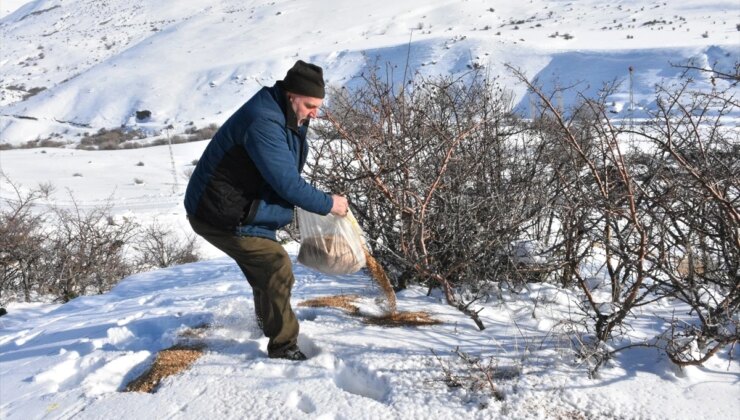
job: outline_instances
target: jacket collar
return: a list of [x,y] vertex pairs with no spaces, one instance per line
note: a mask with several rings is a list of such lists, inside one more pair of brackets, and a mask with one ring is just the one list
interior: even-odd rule
[[289,101],[287,96],[287,92],[284,88],[282,81],[277,81],[275,85],[277,88],[277,98],[278,102],[282,109],[284,113],[286,121],[286,127],[299,135],[299,128],[297,124],[297,117],[291,106],[289,105]]

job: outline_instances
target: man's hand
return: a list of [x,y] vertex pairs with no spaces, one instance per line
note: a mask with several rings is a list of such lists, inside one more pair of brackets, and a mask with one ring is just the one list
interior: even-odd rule
[[333,205],[330,213],[336,216],[343,217],[347,215],[349,207],[348,208],[348,203],[347,199],[343,196],[337,195],[332,195]]

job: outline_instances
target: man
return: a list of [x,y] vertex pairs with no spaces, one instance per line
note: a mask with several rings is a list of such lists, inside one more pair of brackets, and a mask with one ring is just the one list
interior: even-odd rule
[[299,326],[290,304],[291,291],[294,281],[290,259],[284,249],[276,240],[276,230],[292,222],[294,206],[322,215],[330,213],[343,217],[348,213],[348,203],[344,197],[323,192],[308,184],[300,175],[308,153],[306,133],[310,119],[316,117],[325,95],[323,73],[321,67],[299,60],[275,86],[262,88],[226,121],[207,146],[190,179],[185,196],[185,205],[190,223],[195,232],[235,260],[253,289],[255,309],[258,323],[269,340],[268,357],[295,360],[306,360],[297,345]]

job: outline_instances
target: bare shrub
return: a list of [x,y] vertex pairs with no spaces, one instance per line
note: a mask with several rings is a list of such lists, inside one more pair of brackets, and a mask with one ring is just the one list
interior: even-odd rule
[[[157,224],[141,229],[138,224],[125,218],[118,220],[110,212],[110,204],[85,209],[72,197],[71,205],[64,207],[38,202],[42,199],[48,199],[53,189],[52,183],[43,183],[36,189],[27,191],[7,180],[16,197],[6,199],[7,204],[0,209],[0,305],[15,300],[31,301],[50,294],[62,303],[81,295],[104,293],[124,277],[136,271],[198,261],[194,235],[181,240],[172,232]],[[131,251],[139,251],[139,258],[134,258]]]
[[138,226],[133,222],[124,218],[117,223],[110,214],[110,205],[95,207],[89,210],[83,210],[72,196],[72,205],[69,209],[53,207],[55,229],[51,233],[44,248],[48,256],[47,267],[51,282],[48,286],[49,291],[65,302],[77,296],[93,293],[102,293],[108,290],[122,278],[134,272],[134,266],[125,257],[125,247],[134,236]]
[[[578,338],[582,348],[577,352],[593,360],[592,373],[617,350],[609,350],[609,344],[620,343],[627,319],[639,308],[660,299],[676,299],[689,305],[690,311],[677,319],[667,320],[671,328],[662,334],[667,338],[661,346],[675,364],[701,364],[720,349],[740,341],[737,314],[740,303],[740,290],[737,286],[740,271],[740,216],[736,208],[740,197],[737,134],[722,124],[723,117],[738,111],[731,93],[731,82],[727,82],[727,92],[716,89],[710,93],[691,92],[689,79],[672,88],[660,87],[657,98],[657,109],[646,123],[635,129],[611,122],[604,100],[609,94],[609,86],[596,100],[585,98],[566,114],[552,104],[551,97],[517,70],[512,70],[540,101],[540,116],[544,129],[534,134],[549,137],[560,151],[561,163],[554,166],[559,174],[556,185],[561,197],[553,215],[558,227],[548,235],[554,238],[554,251],[562,262],[561,280],[564,285],[577,284],[584,297],[583,311],[591,319],[586,325],[592,335]],[[606,277],[604,287],[594,286],[590,272]],[[602,266],[586,270],[587,263],[599,260]]]
[[[553,122],[554,136],[568,159],[561,169],[572,176],[563,183],[564,194],[563,213],[558,219],[564,222],[558,235],[564,255],[563,284],[570,284],[573,277],[585,297],[583,311],[592,319],[593,341],[585,340],[584,345],[600,350],[605,348],[602,343],[609,341],[628,315],[636,308],[647,303],[649,299],[646,288],[649,277],[647,259],[653,245],[651,241],[652,231],[649,216],[641,207],[649,197],[638,184],[633,171],[626,161],[624,147],[618,138],[619,129],[611,124],[603,101],[610,89],[600,95],[601,100],[584,99],[567,116],[553,105],[549,96],[517,70],[512,69],[515,75],[530,88],[531,92],[539,99],[544,115]],[[583,264],[595,254],[597,244],[603,252],[603,271],[607,276],[608,290],[593,290],[588,274],[583,272]],[[606,358],[602,356],[594,369]]]
[[84,212],[74,200],[71,210],[52,206],[52,212],[42,211],[34,207],[50,188],[43,187],[23,194],[19,187],[8,181],[16,194],[16,199],[8,200],[9,205],[0,212],[0,300],[5,302],[20,298],[29,301],[39,296],[50,294],[65,302],[79,295],[105,292],[119,280],[133,271],[133,267],[125,260],[123,248],[135,230],[136,225],[125,221],[121,224],[113,223],[107,207],[98,207]]
[[171,136],[170,140],[169,140],[171,144],[180,144],[185,143],[189,140],[186,137],[178,135],[173,135],[175,136]]
[[55,187],[52,182],[43,182],[38,184],[38,191],[41,195],[43,197],[47,199],[52,195],[56,188]]
[[196,238],[194,235],[189,235],[183,239],[179,238],[173,231],[164,227],[157,220],[155,222],[143,228],[137,236],[136,244],[132,247],[139,253],[137,260],[137,265],[142,269],[161,268],[198,261],[200,258],[197,251]]
[[444,360],[434,352],[433,353],[440,365],[445,383],[449,388],[462,388],[473,394],[490,396],[499,402],[506,399],[501,385],[506,381],[517,378],[521,375],[521,368],[517,366],[506,367],[501,365],[495,357],[485,358],[471,355],[456,348],[453,352],[456,357],[451,360]]
[[29,302],[38,291],[38,285],[46,281],[46,277],[43,271],[39,269],[46,255],[40,246],[46,238],[43,226],[45,219],[45,214],[34,211],[34,204],[44,195],[38,191],[23,192],[21,187],[7,180],[15,196],[6,200],[6,205],[0,208],[0,304],[4,304],[11,300],[22,299]]
[[687,80],[676,89],[661,88],[657,102],[658,106],[649,124],[639,130],[639,134],[655,148],[651,175],[657,180],[649,184],[651,194],[656,198],[648,209],[655,222],[659,240],[655,249],[648,257],[654,268],[656,286],[660,295],[684,302],[690,306],[694,322],[672,322],[666,350],[672,361],[680,365],[701,364],[722,348],[740,342],[740,322],[737,316],[740,304],[740,215],[738,204],[740,200],[740,149],[735,132],[724,127],[722,120],[726,115],[737,112],[738,106],[732,95],[732,90],[685,94],[692,81]]
[[[398,89],[374,72],[363,78],[363,83],[354,91],[345,90],[335,91],[326,109],[326,123],[316,128],[321,138],[315,149],[316,163],[311,165],[311,172],[332,190],[346,192],[350,198],[353,211],[373,245],[375,256],[390,272],[401,288],[410,280],[441,287],[449,304],[470,315],[482,330],[483,325],[470,304],[487,295],[486,287],[493,282],[512,280],[515,271],[505,260],[491,256],[506,255],[511,242],[524,236],[546,204],[547,198],[536,175],[543,148],[518,135],[521,129],[519,120],[510,113],[510,95],[492,81],[474,72],[463,78],[419,79]],[[467,301],[463,300],[456,287],[470,290]]]
[[137,149],[143,147],[140,142],[132,142],[131,141],[123,143],[122,148],[125,149]]
[[38,144],[39,147],[44,147],[55,148],[64,147],[67,143],[63,141],[56,141],[49,139],[43,139],[45,140],[41,140]]
[[110,129],[102,128],[94,134],[85,133],[80,142],[77,148],[84,149],[112,150],[120,148],[122,144],[131,140],[145,138],[146,134],[141,130],[137,129],[127,129],[122,127],[120,128]]
[[189,141],[210,140],[215,134],[219,127],[217,124],[212,123],[205,127],[199,129],[193,126],[186,129],[185,133]]

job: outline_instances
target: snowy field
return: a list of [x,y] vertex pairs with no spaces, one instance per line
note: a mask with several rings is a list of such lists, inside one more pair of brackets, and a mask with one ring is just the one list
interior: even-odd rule
[[[126,126],[157,133],[170,124],[174,134],[194,125],[220,124],[260,86],[274,83],[298,57],[322,65],[332,86],[350,85],[369,62],[394,63],[394,77],[401,78],[407,60],[412,71],[427,75],[460,73],[481,65],[515,94],[515,105],[526,108],[529,101],[522,86],[515,84],[502,65],[508,62],[539,78],[549,88],[575,85],[592,94],[606,81],[624,82],[611,96],[615,116],[629,117],[626,111],[628,68],[634,66],[633,93],[638,109],[651,109],[655,83],[674,81],[681,71],[670,65],[694,58],[699,66],[727,69],[740,58],[740,4],[736,1],[575,1],[533,0],[529,2],[461,1],[294,1],[189,0],[170,3],[78,0],[0,1],[0,143],[17,145],[53,134],[71,147],[0,150],[0,172],[26,191],[48,182],[56,188],[41,204],[90,208],[109,203],[115,216],[165,224],[184,235],[190,233],[182,203],[187,174],[206,146],[206,141],[115,152],[74,150],[81,133]],[[637,347],[620,352],[591,379],[571,349],[566,321],[577,316],[578,295],[543,283],[483,304],[480,316],[487,329],[480,331],[471,320],[421,288],[413,287],[398,294],[399,310],[428,312],[443,323],[435,326],[390,328],[370,325],[338,309],[297,307],[304,300],[339,294],[358,294],[362,313],[379,314],[378,291],[364,272],[346,276],[325,276],[295,264],[296,283],[292,302],[302,326],[298,342],[310,359],[301,363],[267,359],[266,344],[254,321],[251,291],[236,265],[201,240],[202,262],[130,276],[105,295],[80,297],[62,305],[13,303],[0,319],[0,419],[222,418],[289,419],[737,419],[740,412],[740,349],[724,350],[701,367],[677,368],[656,348]],[[206,354],[184,373],[168,378],[154,394],[121,392],[127,383],[146,370],[158,351],[189,340],[183,332],[206,324],[211,326],[200,340],[207,346]],[[460,363],[455,348],[496,366],[495,384],[503,399],[446,385],[442,369]],[[627,342],[638,344],[654,339],[681,307],[653,306],[628,323]],[[0,182],[0,205],[14,195],[5,181]],[[148,121],[136,121],[134,112],[145,109],[153,113]],[[287,250],[294,260],[298,245],[290,243]],[[698,86],[709,86],[709,80],[699,77]]]
[[[488,329],[480,332],[472,321],[416,286],[398,295],[399,310],[427,311],[444,324],[435,326],[394,328],[371,326],[335,308],[295,308],[302,327],[298,342],[310,358],[302,363],[267,359],[266,343],[254,321],[251,292],[238,268],[228,259],[221,258],[128,277],[106,295],[78,298],[64,305],[14,305],[0,321],[1,417],[6,418],[182,418],[359,419],[545,418],[558,419],[734,419],[740,407],[738,399],[740,368],[736,359],[730,362],[725,352],[702,367],[676,368],[656,349],[638,348],[621,353],[593,379],[588,378],[584,367],[575,362],[566,341],[557,332],[556,324],[567,317],[573,295],[548,285],[533,285],[528,292],[486,306],[480,315]],[[211,324],[202,341],[209,347],[204,355],[185,373],[166,379],[155,394],[117,392],[146,368],[157,351],[188,340],[179,335],[189,327]],[[362,312],[378,313],[377,292],[364,274],[328,278],[296,265],[297,281],[293,298],[294,305],[306,299],[339,294],[359,294]],[[454,364],[457,358],[451,353],[455,348],[493,362],[502,374],[495,384],[505,398],[499,402],[486,393],[471,393],[459,388],[448,388],[443,379],[441,363]],[[657,334],[659,318],[633,324],[632,336],[638,339]],[[288,252],[295,258],[297,246],[289,245]],[[669,317],[672,308],[664,308],[662,314]]]

